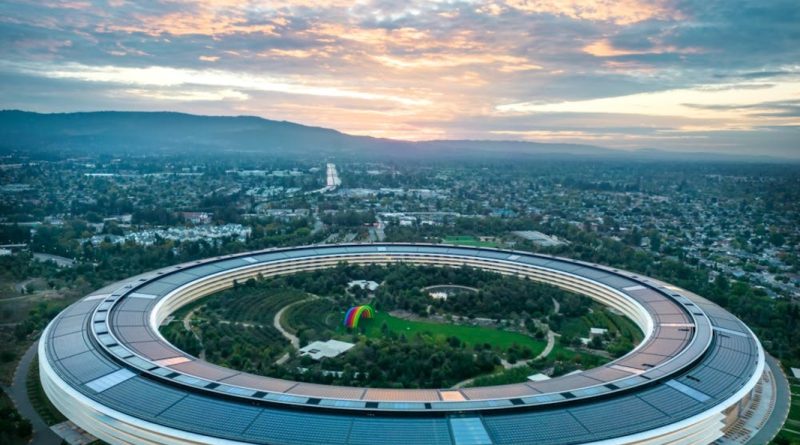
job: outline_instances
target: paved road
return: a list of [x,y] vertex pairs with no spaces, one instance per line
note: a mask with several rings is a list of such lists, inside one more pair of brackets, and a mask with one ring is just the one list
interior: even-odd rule
[[757,432],[747,443],[753,445],[769,443],[781,429],[788,415],[790,400],[790,392],[789,383],[777,360],[768,354],[765,354],[766,362],[770,368],[774,377],[776,388],[776,401],[774,409],[769,418],[762,429]]
[[30,443],[33,445],[59,445],[62,439],[49,429],[49,427],[34,409],[28,397],[26,383],[26,379],[32,362],[37,352],[38,340],[25,352],[16,369],[11,387],[3,388],[10,397],[21,415],[31,421],[33,428],[33,436]]
[[31,294],[27,294],[29,295],[23,295],[19,296],[0,299],[0,303],[5,302],[16,301],[20,300],[33,298],[37,296],[38,295]]

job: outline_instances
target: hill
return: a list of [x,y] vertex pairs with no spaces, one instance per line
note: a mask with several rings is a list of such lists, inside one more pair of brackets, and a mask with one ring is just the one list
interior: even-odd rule
[[476,140],[439,140],[414,142],[349,135],[335,130],[249,116],[205,116],[171,112],[124,112],[112,111],[45,114],[14,110],[1,110],[0,115],[0,154],[21,152],[34,158],[48,158],[88,154],[106,154],[114,156],[123,154],[150,155],[188,154],[195,155],[251,155],[290,159],[349,158],[363,160],[445,160],[478,161],[531,158],[539,159],[602,158],[623,160],[672,161],[732,161],[781,162],[776,158],[755,155],[747,156],[700,152],[679,152],[645,148],[632,151],[616,150],[590,145],[520,141]]
[[588,145],[554,144],[513,141],[466,141],[450,140],[413,142],[348,135],[335,130],[249,116],[202,116],[169,112],[90,112],[45,114],[12,110],[0,111],[0,152],[24,151],[32,155],[96,153],[119,154],[151,154],[188,152],[193,154],[250,153],[284,157],[352,156],[369,159],[404,158],[499,158],[525,156],[614,155],[622,152]]

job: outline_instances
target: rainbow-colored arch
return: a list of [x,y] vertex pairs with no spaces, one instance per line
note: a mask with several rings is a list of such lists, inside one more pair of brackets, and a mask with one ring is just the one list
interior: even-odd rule
[[347,311],[344,320],[344,325],[349,329],[353,329],[357,328],[359,320],[363,317],[364,318],[373,318],[374,314],[374,310],[371,306],[367,305],[361,305],[352,307]]

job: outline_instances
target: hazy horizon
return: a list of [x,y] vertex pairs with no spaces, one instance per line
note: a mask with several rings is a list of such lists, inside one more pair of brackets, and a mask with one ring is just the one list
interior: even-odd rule
[[514,140],[584,144],[626,150],[648,148],[676,151],[799,158],[800,149],[800,4],[789,1],[667,1],[579,2],[537,1],[413,3],[400,6],[392,2],[274,2],[268,7],[253,1],[83,1],[11,2],[0,4],[0,93],[0,108],[42,112],[106,111],[170,111],[217,116],[249,115],[335,129],[348,134],[407,140]]

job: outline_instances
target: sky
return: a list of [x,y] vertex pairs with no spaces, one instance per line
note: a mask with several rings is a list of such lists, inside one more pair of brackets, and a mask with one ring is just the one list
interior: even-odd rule
[[48,112],[112,110],[165,110],[214,115],[252,115],[332,128],[348,133],[409,140],[454,139],[495,139],[592,144],[621,149],[650,148],[800,158],[800,2],[796,0],[645,0],[367,1],[106,0],[3,0],[0,4],[0,108]]

